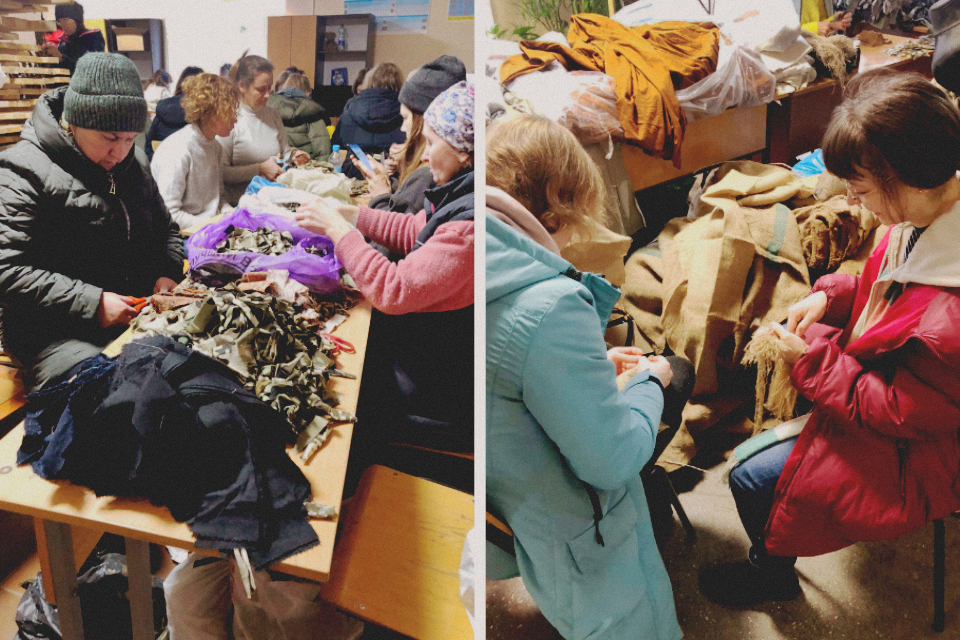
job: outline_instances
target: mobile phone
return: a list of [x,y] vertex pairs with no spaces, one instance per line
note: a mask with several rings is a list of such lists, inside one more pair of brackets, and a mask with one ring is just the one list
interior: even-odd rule
[[357,145],[352,144],[348,145],[350,150],[354,155],[368,170],[373,171],[372,166],[368,158],[362,149]]

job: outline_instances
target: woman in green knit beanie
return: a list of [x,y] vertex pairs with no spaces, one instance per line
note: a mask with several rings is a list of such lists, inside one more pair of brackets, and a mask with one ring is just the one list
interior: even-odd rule
[[146,123],[147,110],[137,70],[132,61],[118,54],[89,53],[79,60],[69,86],[57,88],[41,96],[16,145],[0,153],[0,327],[4,348],[23,364],[28,391],[64,376],[84,359],[96,355],[125,328],[136,314],[131,300],[171,288],[182,278],[184,251],[177,224],[172,223],[142,152],[134,148],[134,140]]

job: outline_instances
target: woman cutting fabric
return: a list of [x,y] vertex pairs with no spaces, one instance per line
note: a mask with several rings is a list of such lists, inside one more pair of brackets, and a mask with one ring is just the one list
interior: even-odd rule
[[[436,187],[426,192],[427,209],[413,215],[342,205],[335,211],[318,202],[303,206],[295,216],[302,227],[331,237],[337,254],[360,290],[378,312],[372,321],[358,415],[367,429],[380,428],[380,437],[407,440],[424,437],[435,449],[473,451],[473,295],[474,255],[473,86],[461,81],[438,96],[424,114],[427,145],[425,152]],[[394,264],[365,242],[365,236],[404,257]],[[378,436],[354,439],[358,445],[376,449]],[[351,460],[363,458],[364,453],[351,450]]]
[[[572,133],[544,117],[524,116],[493,125],[487,138],[487,200],[486,237],[487,505],[514,530],[512,550],[487,546],[488,632],[509,635],[520,613],[495,604],[517,574],[544,617],[565,639],[679,639],[682,635],[676,616],[670,581],[658,552],[639,472],[652,455],[664,404],[664,387],[671,384],[672,368],[664,357],[638,358],[634,375],[619,392],[603,339],[603,328],[620,293],[600,276],[578,272],[558,254],[574,232],[602,214],[603,184],[599,172]],[[543,627],[528,614],[521,628]]]
[[803,594],[794,566],[797,556],[823,555],[862,540],[890,540],[960,509],[960,447],[956,436],[960,418],[960,384],[955,373],[960,365],[960,266],[955,242],[960,233],[960,113],[943,91],[918,75],[880,69],[857,75],[848,85],[844,102],[835,110],[822,142],[826,169],[847,181],[848,201],[872,210],[890,229],[858,277],[837,274],[820,277],[809,297],[791,308],[786,328],[775,325],[795,388],[814,405],[799,436],[769,446],[737,465],[730,474],[730,486],[751,545],[749,560],[710,568],[701,575],[700,591],[711,601],[730,606],[751,606],[765,601],[793,599]]
[[184,252],[177,225],[172,222],[142,154],[133,149],[134,140],[146,123],[147,109],[136,67],[129,59],[117,54],[94,53],[81,57],[69,86],[50,91],[40,98],[18,144],[0,154],[0,297],[4,348],[24,364],[28,389],[32,390],[64,374],[88,357],[95,355],[122,332],[136,314],[131,299],[170,289],[182,278]]

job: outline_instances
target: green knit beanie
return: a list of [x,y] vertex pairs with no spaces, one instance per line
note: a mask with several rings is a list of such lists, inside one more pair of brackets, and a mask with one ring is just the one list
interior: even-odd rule
[[78,127],[106,132],[139,132],[144,129],[147,119],[147,107],[137,69],[133,62],[123,55],[97,52],[84,55],[79,59],[65,95],[63,117],[68,123]]

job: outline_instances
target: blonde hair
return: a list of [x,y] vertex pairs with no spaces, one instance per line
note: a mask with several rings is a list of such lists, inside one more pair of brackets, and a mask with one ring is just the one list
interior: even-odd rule
[[542,116],[534,115],[523,115],[498,121],[489,129],[486,140],[486,184],[502,190],[513,197],[536,217],[551,234],[569,226],[588,233],[593,222],[599,222],[602,215],[605,190],[599,170],[573,134],[562,126]]
[[280,90],[288,88],[296,88],[302,91],[309,96],[311,93],[311,88],[309,80],[307,79],[305,75],[297,73],[291,73],[285,80],[280,89]]
[[423,133],[423,115],[412,112],[410,132],[404,145],[398,165],[398,183],[402,185],[414,172],[422,166],[422,155],[426,146],[426,139]]
[[187,78],[183,84],[183,95],[181,103],[185,113],[185,120],[189,123],[201,124],[215,118],[227,121],[235,115],[240,101],[240,94],[236,85],[228,80],[217,75],[207,73],[203,73]]

